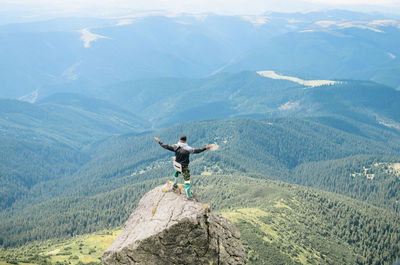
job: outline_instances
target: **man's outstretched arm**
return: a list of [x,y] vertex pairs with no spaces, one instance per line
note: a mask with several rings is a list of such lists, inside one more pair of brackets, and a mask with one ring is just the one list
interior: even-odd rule
[[204,151],[213,147],[213,145],[208,145],[207,143],[206,147],[201,148],[197,148],[193,150],[193,153],[198,154],[196,153],[200,153]]
[[160,145],[161,146],[166,149],[171,151],[175,151],[173,147],[167,144],[162,143],[159,139],[158,137],[154,137],[154,138]]

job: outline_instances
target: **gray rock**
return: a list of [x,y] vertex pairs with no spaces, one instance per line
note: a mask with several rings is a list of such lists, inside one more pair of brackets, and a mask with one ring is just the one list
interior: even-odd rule
[[171,190],[173,185],[169,182],[163,186],[159,186],[147,193],[140,201],[136,209],[125,224],[125,229],[105,252],[102,258],[103,265],[132,264],[149,265],[192,264],[246,264],[245,253],[240,238],[240,233],[234,224],[223,217],[210,211],[210,207],[195,200],[191,201],[186,200],[181,184],[176,191]]

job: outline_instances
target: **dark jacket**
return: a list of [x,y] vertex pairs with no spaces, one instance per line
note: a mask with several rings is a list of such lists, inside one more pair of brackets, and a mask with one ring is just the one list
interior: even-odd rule
[[164,148],[171,151],[175,152],[175,157],[176,155],[175,161],[179,163],[183,166],[188,166],[190,162],[189,157],[191,153],[200,153],[206,150],[206,148],[197,148],[197,149],[190,147],[187,143],[179,141],[177,144],[171,145],[165,144],[160,141],[159,144]]

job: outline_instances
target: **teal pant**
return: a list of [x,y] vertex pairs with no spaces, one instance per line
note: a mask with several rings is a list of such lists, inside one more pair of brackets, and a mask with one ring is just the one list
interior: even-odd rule
[[[191,198],[191,194],[190,187],[191,187],[190,182],[190,170],[188,166],[182,166],[182,173],[184,181],[185,181],[184,186],[186,191],[187,197]],[[176,171],[174,175],[174,178],[173,181],[175,185],[177,182],[178,177],[180,173],[181,172]]]
[[[188,166],[182,166],[182,172],[183,178],[185,181],[189,181],[190,179],[190,170]],[[180,173],[181,172],[176,171],[174,175],[175,178],[179,178],[178,177]]]

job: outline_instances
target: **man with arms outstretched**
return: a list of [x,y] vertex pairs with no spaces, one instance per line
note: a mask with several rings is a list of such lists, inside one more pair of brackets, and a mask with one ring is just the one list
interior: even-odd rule
[[175,159],[174,163],[175,173],[173,179],[173,188],[176,189],[177,187],[177,182],[179,174],[182,173],[184,180],[184,185],[188,199],[191,200],[190,183],[190,175],[189,162],[190,164],[189,158],[190,154],[194,153],[195,154],[200,153],[208,149],[212,148],[212,145],[206,145],[206,147],[200,148],[193,148],[189,146],[186,142],[187,140],[186,136],[181,136],[177,144],[171,145],[166,144],[161,142],[158,137],[153,137],[162,147],[170,151],[175,152]]

